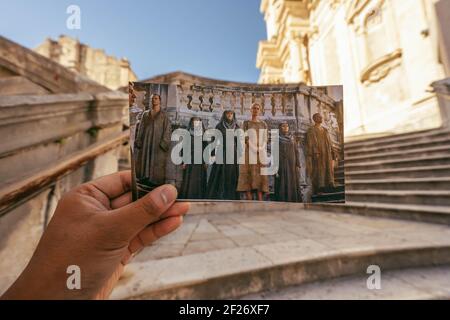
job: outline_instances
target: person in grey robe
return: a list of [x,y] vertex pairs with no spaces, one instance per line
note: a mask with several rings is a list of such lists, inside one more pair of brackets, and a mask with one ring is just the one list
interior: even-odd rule
[[[198,164],[194,164],[194,139],[200,137],[203,141],[203,135],[206,130],[200,117],[192,117],[187,128],[191,136],[191,164],[182,164],[183,174],[183,179],[180,190],[180,199],[206,199],[207,173],[207,166],[204,161],[202,156],[202,163]],[[205,142],[202,141],[202,154],[205,147]]]
[[166,164],[171,142],[171,125],[167,114],[161,110],[161,98],[157,93],[151,96],[152,109],[144,111],[137,125],[135,144],[135,168],[138,193],[138,197],[140,197],[152,189],[165,183],[166,173]]
[[237,147],[238,145],[236,136],[234,139],[234,147],[233,151],[234,157],[232,164],[227,164],[226,150],[227,150],[226,134],[227,130],[231,130],[234,134],[235,130],[239,129],[234,111],[228,110],[223,112],[222,118],[215,128],[222,133],[223,164],[214,163],[212,166],[211,172],[208,183],[208,198],[211,199],[232,200],[236,200],[240,199],[240,194],[236,191],[239,175],[239,166],[237,160]]
[[279,125],[279,167],[278,172],[275,177],[275,201],[296,202],[301,202],[300,186],[299,184],[298,173],[300,168],[300,164],[295,141],[289,130],[289,124],[285,122]]

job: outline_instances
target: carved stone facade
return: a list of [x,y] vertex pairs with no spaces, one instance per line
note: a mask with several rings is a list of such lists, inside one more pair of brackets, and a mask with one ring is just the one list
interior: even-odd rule
[[292,83],[301,82],[311,85],[323,85],[340,84],[344,85],[346,136],[365,135],[385,133],[397,133],[439,127],[442,121],[436,96],[430,89],[431,83],[446,77],[444,65],[448,64],[442,50],[444,46],[440,30],[442,25],[435,12],[435,3],[444,3],[448,0],[407,0],[262,0],[261,7],[267,26],[268,40],[260,42],[257,58],[257,67],[261,69],[259,83]]
[[60,36],[58,40],[46,39],[44,43],[38,46],[35,51],[61,64],[71,70],[86,76],[95,81],[113,90],[128,85],[128,81],[136,81],[137,77],[132,70],[129,62],[126,58],[118,59],[105,53],[103,49],[95,49],[81,43],[77,40],[67,36]]

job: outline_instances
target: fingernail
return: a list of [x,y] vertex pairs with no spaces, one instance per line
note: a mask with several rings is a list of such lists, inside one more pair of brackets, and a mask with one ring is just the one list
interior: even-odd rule
[[175,200],[177,196],[177,192],[176,188],[171,185],[167,185],[169,186],[164,187],[162,191],[161,192],[161,197],[163,201],[166,205],[174,201],[176,201]]

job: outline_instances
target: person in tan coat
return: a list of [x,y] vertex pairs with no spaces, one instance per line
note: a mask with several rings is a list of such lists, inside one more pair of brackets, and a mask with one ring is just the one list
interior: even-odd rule
[[317,113],[312,116],[315,123],[306,133],[306,146],[307,174],[311,180],[314,194],[321,194],[327,189],[335,187],[334,176],[334,160],[336,159],[331,140],[327,129],[321,126],[323,120],[321,114]]

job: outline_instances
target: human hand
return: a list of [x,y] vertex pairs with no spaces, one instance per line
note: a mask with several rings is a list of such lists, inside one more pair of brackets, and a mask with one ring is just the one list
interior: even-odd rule
[[[53,217],[43,235],[33,256],[24,271],[2,298],[7,299],[104,299],[108,297],[123,272],[124,267],[136,253],[159,238],[168,234],[181,225],[183,215],[189,210],[189,202],[174,203],[178,193],[172,185],[166,185],[159,187],[137,201],[132,203],[130,171],[123,171],[81,185],[68,192],[59,202]],[[66,272],[70,265],[79,266],[81,273],[81,289],[69,290],[66,283],[69,276]]]

